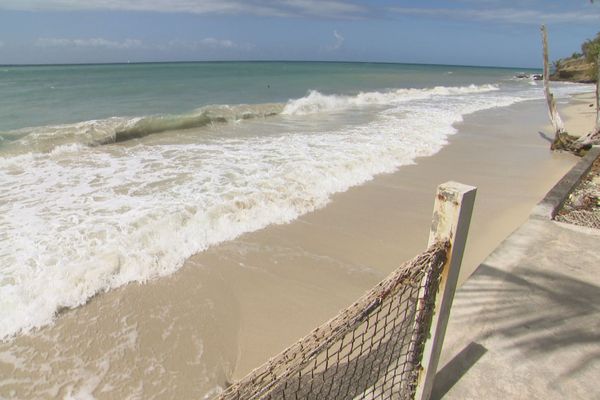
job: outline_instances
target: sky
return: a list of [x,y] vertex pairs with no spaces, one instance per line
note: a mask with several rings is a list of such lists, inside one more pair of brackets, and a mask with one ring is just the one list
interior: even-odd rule
[[600,31],[600,2],[592,3],[588,0],[460,0],[452,1],[430,0],[413,1],[391,0],[47,0],[0,0],[0,64],[37,64],[127,62],[229,60],[304,60],[394,62],[517,67],[541,67],[540,23],[548,26],[551,60],[567,56],[580,49],[581,42]]

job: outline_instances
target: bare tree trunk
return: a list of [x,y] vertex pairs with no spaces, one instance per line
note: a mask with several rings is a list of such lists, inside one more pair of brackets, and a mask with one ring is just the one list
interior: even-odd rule
[[570,135],[565,131],[564,124],[557,110],[554,97],[550,90],[549,77],[548,44],[546,27],[543,24],[541,27],[543,47],[543,59],[544,63],[543,76],[544,89],[549,111],[549,116],[555,132],[555,137],[551,146],[551,150],[566,150],[578,155],[583,155],[584,152],[592,146],[587,143],[581,143],[577,140],[584,138],[578,138]]
[[549,116],[557,137],[560,134],[564,133],[564,125],[560,116],[556,108],[556,104],[553,95],[550,90],[549,83],[549,69],[548,52],[547,33],[545,25],[542,25],[541,28],[543,44],[543,59],[544,63],[543,74],[543,79],[545,95],[548,104]]

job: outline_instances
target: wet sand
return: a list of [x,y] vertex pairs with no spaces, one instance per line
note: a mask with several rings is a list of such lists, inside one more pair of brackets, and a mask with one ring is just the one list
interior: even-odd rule
[[[382,175],[364,185],[334,196],[330,204],[289,224],[269,227],[212,248],[191,258],[181,270],[172,276],[155,280],[144,285],[134,284],[94,297],[86,306],[63,312],[53,326],[0,345],[0,397],[11,398],[57,397],[90,395],[97,398],[202,398],[214,388],[243,375],[332,316],[399,265],[425,248],[436,186],[449,179],[478,186],[478,196],[461,276],[463,282],[477,266],[502,240],[525,220],[532,207],[575,162],[576,158],[568,154],[554,154],[549,151],[547,116],[543,101],[535,101],[469,115],[458,127],[460,132],[449,139],[450,143],[438,155],[417,160],[417,165],[403,167],[393,174]],[[577,118],[583,104],[576,99],[576,106],[567,117]]]

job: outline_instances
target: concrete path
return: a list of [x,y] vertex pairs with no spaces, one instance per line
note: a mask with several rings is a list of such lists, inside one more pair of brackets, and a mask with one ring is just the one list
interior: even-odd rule
[[456,293],[432,399],[600,399],[600,231],[572,226],[533,216],[498,247]]

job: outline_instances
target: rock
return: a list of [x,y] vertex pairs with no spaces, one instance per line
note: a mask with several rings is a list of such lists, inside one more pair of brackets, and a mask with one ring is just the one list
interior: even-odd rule
[[573,193],[570,197],[572,198],[570,199],[572,207],[576,208],[580,208],[585,206],[586,202],[586,196],[583,194],[577,194]]

